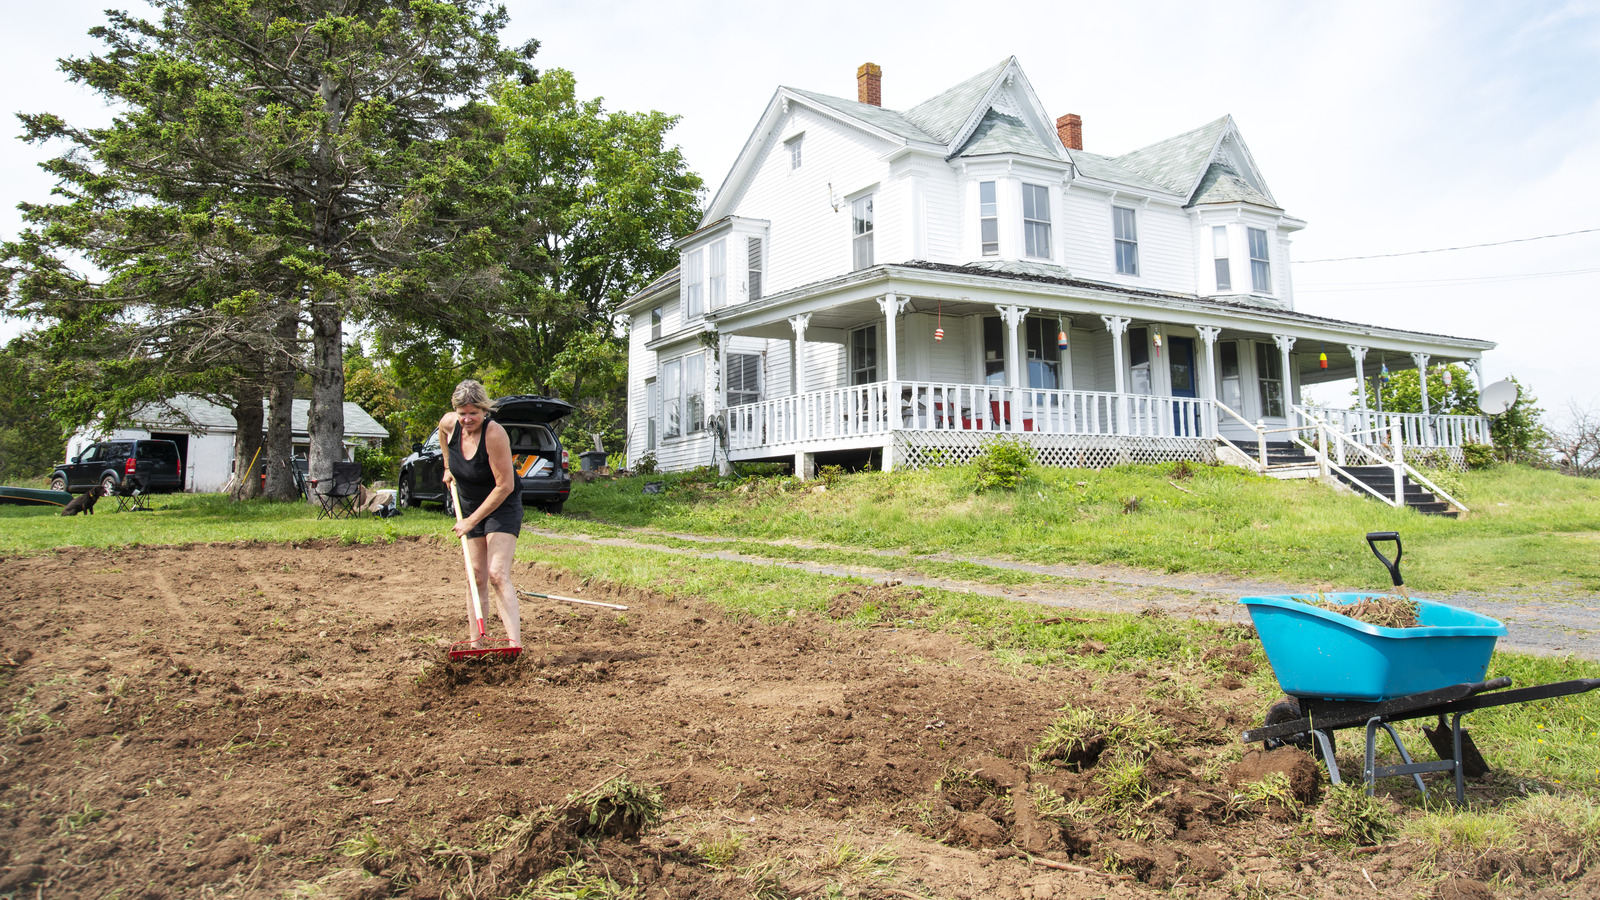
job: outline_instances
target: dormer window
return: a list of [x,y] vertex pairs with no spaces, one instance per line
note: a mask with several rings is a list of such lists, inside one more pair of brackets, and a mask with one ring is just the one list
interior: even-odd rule
[[1024,252],[1027,257],[1049,259],[1051,256],[1051,219],[1048,187],[1039,185],[1023,184],[1023,220],[1025,244]]
[[685,321],[696,319],[704,315],[704,250],[696,249],[685,254],[683,258],[683,283],[682,287],[684,311]]
[[1136,276],[1139,274],[1136,214],[1135,209],[1113,206],[1116,274]]
[[998,220],[996,192],[996,183],[992,181],[979,182],[979,211],[981,256],[999,256]]
[[1212,233],[1216,287],[1217,291],[1222,292],[1231,290],[1231,277],[1229,253],[1228,231],[1226,226],[1212,226]]
[[1248,232],[1251,267],[1252,289],[1255,293],[1271,294],[1271,276],[1270,253],[1266,231],[1262,229],[1250,228]]

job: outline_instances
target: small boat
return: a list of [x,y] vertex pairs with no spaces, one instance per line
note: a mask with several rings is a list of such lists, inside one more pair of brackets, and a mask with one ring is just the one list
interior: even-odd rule
[[64,507],[73,499],[73,495],[67,492],[44,489],[36,489],[7,486],[0,486],[0,504],[21,505],[40,505]]

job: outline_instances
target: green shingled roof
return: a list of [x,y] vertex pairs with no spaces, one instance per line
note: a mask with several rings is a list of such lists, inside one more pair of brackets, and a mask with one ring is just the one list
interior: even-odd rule
[[1042,144],[1034,132],[1019,118],[990,109],[973,133],[956,155],[963,156],[1010,153],[1037,156],[1048,159],[1056,159],[1056,154]]
[[854,101],[795,88],[787,88],[787,90],[869,125],[874,126],[904,139],[935,143],[945,142],[931,136],[906,119],[900,112]]
[[1069,155],[1079,174],[1090,179],[1111,182],[1154,192],[1171,192],[1169,188],[1145,177],[1133,170],[1120,164],[1119,160],[1080,150],[1068,150]]
[[1195,187],[1219,140],[1231,124],[1231,116],[1225,116],[1199,128],[1116,157],[1115,161],[1120,165],[1133,170],[1185,197]]
[[1241,202],[1277,209],[1277,205],[1254,188],[1240,176],[1234,168],[1224,163],[1217,162],[1209,167],[1190,205]]
[[956,134],[968,120],[977,104],[986,96],[996,80],[1010,63],[1011,57],[942,93],[905,111],[905,118],[926,133],[947,144],[955,138]]

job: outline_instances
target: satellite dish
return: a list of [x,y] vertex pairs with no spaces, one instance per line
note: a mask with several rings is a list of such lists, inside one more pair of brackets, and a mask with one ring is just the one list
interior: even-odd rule
[[1519,397],[1519,388],[1514,382],[1507,380],[1502,380],[1487,386],[1481,393],[1479,399],[1479,406],[1481,411],[1489,415],[1495,415],[1503,413],[1510,409],[1517,401]]

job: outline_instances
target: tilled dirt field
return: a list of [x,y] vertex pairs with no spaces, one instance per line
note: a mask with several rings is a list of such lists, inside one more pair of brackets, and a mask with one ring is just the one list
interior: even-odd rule
[[[461,561],[456,545],[423,540],[372,546],[213,545],[117,551],[77,550],[0,560],[5,619],[0,672],[0,897],[606,897],[889,897],[1054,898],[1159,896],[1490,896],[1481,883],[1403,843],[1355,851],[1312,839],[1279,802],[1244,798],[1242,786],[1276,770],[1301,803],[1314,801],[1322,782],[1309,758],[1292,749],[1241,757],[1236,733],[1256,721],[1267,700],[1239,678],[1253,668],[1245,628],[1204,650],[1217,674],[1179,684],[1164,670],[1107,674],[1007,666],[960,638],[912,629],[864,628],[839,622],[869,604],[891,620],[915,615],[916,593],[904,587],[844,590],[824,615],[802,611],[773,623],[736,619],[706,604],[585,583],[519,562],[518,587],[628,605],[626,613],[543,601],[523,603],[525,655],[513,664],[443,662],[438,643],[462,632]],[[1052,724],[1074,710],[1125,723],[1149,714],[1174,740],[1142,747],[1106,731],[1031,762]],[[616,797],[620,778],[662,792],[663,819],[639,832],[595,798]]]

